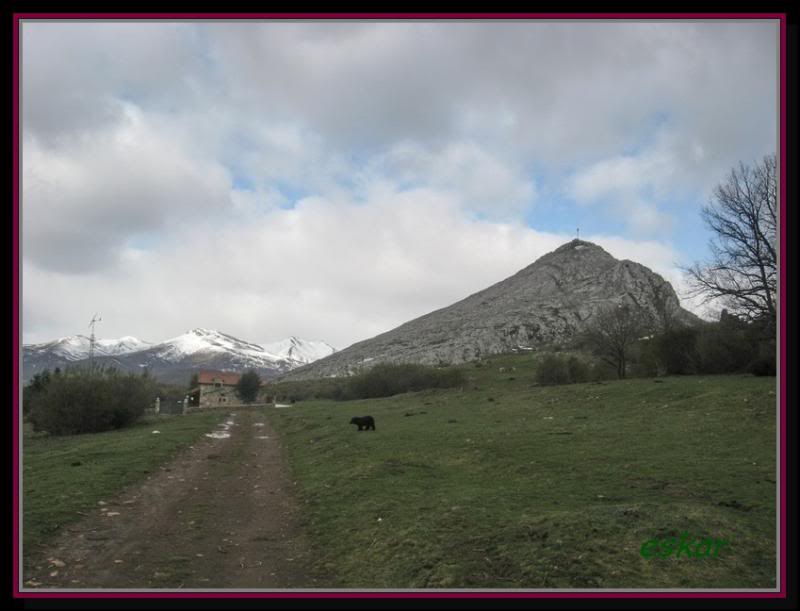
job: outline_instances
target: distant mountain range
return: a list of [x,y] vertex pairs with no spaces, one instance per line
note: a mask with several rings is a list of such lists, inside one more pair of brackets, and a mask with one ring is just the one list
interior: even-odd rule
[[381,363],[455,364],[478,359],[486,355],[534,349],[568,341],[590,324],[598,312],[612,306],[627,304],[640,310],[654,322],[668,317],[678,326],[697,324],[701,319],[681,307],[678,297],[669,282],[645,266],[630,260],[617,260],[597,244],[575,239],[543,256],[512,276],[445,308],[432,312],[375,337],[357,343],[308,365],[291,370],[282,379],[300,379],[348,375]]
[[[187,384],[193,372],[201,370],[242,371],[252,368],[268,379],[334,353],[335,349],[323,341],[311,341],[293,337],[277,342],[261,345],[245,341],[215,330],[197,328],[171,339],[158,343],[152,343],[128,336],[117,339],[98,339],[95,343],[95,361],[96,365],[111,366],[123,372],[139,372],[146,368],[153,376],[163,381],[179,384]],[[46,343],[23,345],[23,381],[27,381],[37,373],[48,369],[87,366],[89,361],[90,341],[87,336],[77,335],[62,338]]]

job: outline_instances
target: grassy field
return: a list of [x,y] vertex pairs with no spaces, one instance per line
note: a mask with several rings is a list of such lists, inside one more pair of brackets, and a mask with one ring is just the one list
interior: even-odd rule
[[[309,401],[267,412],[286,442],[305,513],[304,521],[319,550],[317,570],[342,588],[552,588],[655,587],[696,588],[775,587],[775,379],[746,376],[693,376],[546,387],[533,385],[535,361],[528,355],[494,358],[480,368],[468,366],[469,384],[462,389],[427,391],[371,401]],[[680,536],[685,530],[693,537],[715,537],[729,541],[717,558],[643,558],[639,550],[647,539]],[[378,431],[357,433],[349,418],[366,414],[375,417]]]
[[[692,376],[545,387],[534,385],[535,356],[519,355],[493,358],[481,367],[466,366],[469,382],[463,388],[429,391],[363,401],[303,401],[285,409],[262,409],[283,437],[303,512],[301,518],[316,549],[315,572],[327,586],[359,588],[558,588],[650,587],[701,588],[773,587],[775,574],[775,379],[740,376]],[[24,433],[24,544],[33,552],[52,535],[128,485],[138,482],[215,426],[225,412],[209,411],[182,417],[162,417],[123,431],[58,438]],[[643,558],[639,549],[647,540],[683,534],[729,541],[717,558]],[[377,431],[356,433],[351,416],[375,416]]]
[[105,433],[59,437],[39,436],[26,429],[23,436],[23,543],[27,550],[34,550],[61,528],[80,519],[89,510],[96,508],[97,502],[118,492],[126,486],[142,480],[180,450],[213,429],[224,413],[216,409],[187,416],[165,416],[150,418],[131,428]]

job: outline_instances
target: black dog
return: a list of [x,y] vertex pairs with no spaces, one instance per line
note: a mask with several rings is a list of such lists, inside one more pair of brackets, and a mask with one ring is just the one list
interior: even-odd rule
[[369,416],[363,417],[353,417],[350,422],[350,424],[356,424],[358,427],[358,431],[367,430],[375,430],[375,423],[373,417]]

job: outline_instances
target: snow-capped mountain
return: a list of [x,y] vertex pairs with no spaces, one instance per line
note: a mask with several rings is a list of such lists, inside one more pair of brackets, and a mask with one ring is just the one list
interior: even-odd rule
[[213,330],[198,328],[153,346],[153,350],[158,357],[166,360],[175,361],[201,354],[229,353],[239,355],[244,359],[249,360],[256,364],[272,364],[282,359],[267,351],[259,345],[241,340],[232,336]]
[[264,348],[269,352],[281,358],[296,361],[303,364],[307,364],[330,355],[337,350],[322,340],[303,340],[293,336],[277,342],[263,344]]
[[[176,337],[157,343],[147,342],[128,336],[115,340],[95,340],[95,360],[98,365],[111,366],[121,371],[140,371],[145,368],[153,375],[163,380],[181,384],[187,383],[192,372],[203,369],[225,371],[241,371],[254,368],[265,378],[273,377],[332,353],[334,349],[324,342],[318,341],[309,342],[295,337],[270,344],[275,351],[215,330],[196,328]],[[89,337],[73,336],[46,343],[23,346],[23,379],[28,380],[37,372],[57,367],[80,366],[89,356]]]
[[[144,341],[131,336],[125,336],[118,339],[100,339],[95,341],[95,350],[97,354],[114,355],[119,355],[146,349],[154,345],[150,342]],[[88,353],[88,344],[87,346],[87,355]]]
[[[77,335],[60,338],[51,342],[27,345],[23,348],[32,353],[50,353],[70,361],[76,361],[88,358],[90,351],[90,338],[83,335]],[[143,341],[131,336],[126,336],[118,339],[98,339],[95,343],[95,354],[99,356],[113,356],[145,349],[153,345],[149,342]]]

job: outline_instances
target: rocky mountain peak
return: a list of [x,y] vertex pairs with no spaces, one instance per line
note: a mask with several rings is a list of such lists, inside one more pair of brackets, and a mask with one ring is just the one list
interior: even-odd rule
[[597,251],[608,254],[602,247],[592,242],[581,240],[576,238],[564,244],[553,251],[553,254],[558,253],[568,253],[586,251]]
[[591,242],[577,239],[564,244],[553,251],[542,256],[528,267],[548,265],[608,266],[616,262],[616,259],[601,247]]
[[660,276],[642,265],[628,260],[619,261],[595,243],[575,239],[546,254],[512,276],[447,307],[430,313],[373,338],[358,343],[290,373],[287,378],[315,377],[350,374],[364,367],[384,362],[415,362],[427,364],[458,363],[475,359],[487,354],[533,349],[550,344],[568,341],[588,325],[597,312],[607,307],[627,303],[641,309],[654,320],[666,308],[680,324],[692,324],[698,320],[694,315],[681,308],[678,298],[670,284]]

